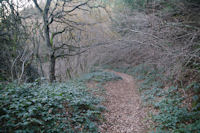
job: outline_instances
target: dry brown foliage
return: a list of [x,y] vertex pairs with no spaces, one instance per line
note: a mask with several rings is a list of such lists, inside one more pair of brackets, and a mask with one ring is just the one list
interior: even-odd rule
[[[182,4],[180,11],[186,15],[177,14],[177,15],[162,12],[154,6],[155,9],[144,12],[133,11],[128,8],[124,7],[119,10],[112,7],[106,7],[106,10],[93,10],[93,12],[84,13],[75,11],[76,17],[73,19],[79,22],[93,24],[86,26],[80,26],[81,31],[79,30],[73,30],[73,32],[65,33],[58,37],[57,37],[55,42],[59,45],[59,42],[64,42],[72,44],[74,46],[89,46],[95,45],[95,47],[91,47],[85,52],[80,55],[72,56],[63,59],[59,59],[56,64],[56,73],[57,79],[62,81],[88,71],[95,65],[108,64],[113,64],[121,66],[124,65],[129,66],[144,63],[152,65],[158,68],[162,68],[166,74],[172,76],[176,81],[180,80],[181,81],[186,79],[191,80],[198,77],[200,59],[199,55],[200,51],[199,47],[200,29],[198,15],[194,13],[200,9],[197,7],[192,9]],[[44,76],[48,78],[48,63],[45,62],[46,56],[45,58],[47,48],[44,46],[44,42],[40,36],[39,38],[40,41],[35,44],[40,44],[39,49],[42,66],[38,67],[44,71]],[[62,28],[62,25],[55,25],[51,28],[54,30]],[[77,40],[79,41],[69,41],[69,34]],[[40,31],[35,31],[33,35],[39,35]],[[40,23],[39,19],[37,18],[34,23]],[[36,50],[39,47],[35,46]]]
[[[193,80],[198,78],[200,61],[199,49],[200,27],[198,23],[198,15],[195,14],[195,12],[199,7],[193,11],[189,8],[186,5],[184,9],[185,16],[179,14],[175,16],[172,14],[165,14],[165,16],[160,16],[160,12],[144,13],[146,12],[135,12],[125,8],[123,12],[118,12],[117,14],[113,14],[115,19],[113,26],[113,30],[120,34],[120,39],[108,47],[105,51],[109,50],[108,55],[104,54],[104,62],[114,63],[120,65],[124,64],[135,65],[143,63],[153,65],[158,68],[162,68],[166,74],[171,76],[177,81]],[[192,18],[192,12],[194,15]]]

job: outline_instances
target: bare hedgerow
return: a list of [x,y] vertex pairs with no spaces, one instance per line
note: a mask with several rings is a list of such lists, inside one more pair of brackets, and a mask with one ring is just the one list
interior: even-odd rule
[[[175,15],[174,16],[174,12],[170,13],[171,12],[166,13],[162,12],[162,15],[160,10],[155,8],[153,12],[148,13],[135,11],[125,8],[123,12],[121,11],[113,14],[114,21],[113,26],[113,30],[120,34],[120,37],[105,48],[103,59],[102,59],[104,63],[108,63],[121,64],[135,65],[139,64],[144,63],[152,65],[157,68],[164,70],[166,74],[172,76],[176,81],[180,81],[191,80],[195,78],[198,78],[200,58],[199,55],[200,51],[199,47],[200,47],[199,41],[200,35],[200,27],[196,19],[195,10],[200,9],[198,6],[192,10],[188,5],[184,5],[184,8],[179,9],[179,14]],[[186,15],[181,15],[181,13]]]

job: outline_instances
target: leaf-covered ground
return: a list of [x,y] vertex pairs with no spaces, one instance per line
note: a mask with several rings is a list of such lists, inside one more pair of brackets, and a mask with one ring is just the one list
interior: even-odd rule
[[134,80],[132,76],[123,73],[115,72],[113,72],[123,78],[122,79],[122,80],[108,82],[104,87],[106,90],[106,102],[103,104],[106,106],[107,110],[104,115],[105,115],[106,122],[101,125],[100,129],[102,133],[143,133],[147,132],[147,125],[148,121],[144,121],[147,116],[147,109],[142,106],[141,99],[136,85]]
[[[192,83],[187,86],[179,86],[175,83],[171,83],[171,78],[164,75],[163,70],[157,69],[148,65],[142,64],[129,69],[124,68],[116,69],[115,70],[131,75],[139,82],[138,89],[140,93],[143,105],[149,109],[147,111],[152,122],[152,123],[149,129],[152,133],[200,133],[200,124],[199,95],[199,83]],[[192,89],[193,94],[189,93]],[[147,122],[146,125],[150,125]]]

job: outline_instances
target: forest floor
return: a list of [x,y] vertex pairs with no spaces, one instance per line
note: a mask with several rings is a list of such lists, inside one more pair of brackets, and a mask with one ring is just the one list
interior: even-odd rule
[[104,102],[104,106],[106,106],[107,110],[104,114],[106,120],[105,121],[100,127],[101,132],[104,133],[144,133],[148,131],[147,121],[144,120],[147,118],[147,108],[145,108],[142,104],[141,98],[139,92],[137,88],[136,82],[133,78],[133,77],[124,73],[123,73],[112,71],[113,72],[117,75],[121,76],[122,80],[108,82],[104,87],[106,90],[106,101]]

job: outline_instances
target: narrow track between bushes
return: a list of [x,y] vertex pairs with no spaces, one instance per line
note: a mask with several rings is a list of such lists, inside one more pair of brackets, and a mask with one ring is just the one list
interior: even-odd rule
[[121,76],[122,80],[108,82],[104,87],[106,90],[106,101],[104,104],[106,107],[108,111],[105,112],[105,121],[100,127],[101,132],[104,133],[143,133],[147,132],[147,123],[143,120],[146,118],[147,114],[147,109],[143,107],[141,101],[139,93],[137,88],[136,83],[132,76],[123,73],[112,71],[113,72],[117,75]]

